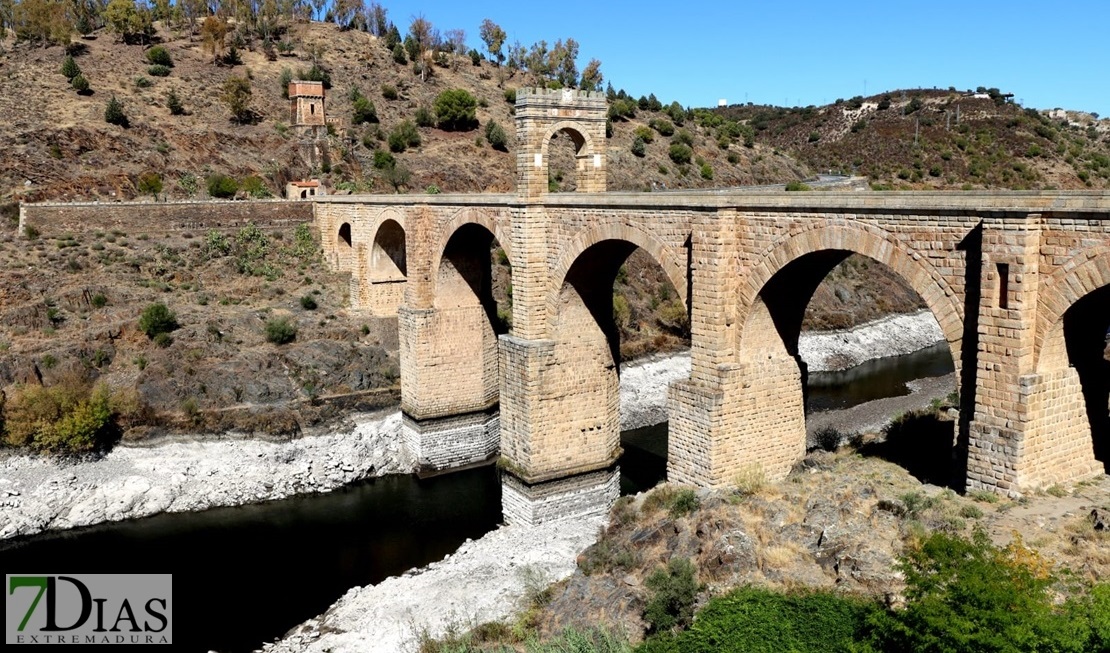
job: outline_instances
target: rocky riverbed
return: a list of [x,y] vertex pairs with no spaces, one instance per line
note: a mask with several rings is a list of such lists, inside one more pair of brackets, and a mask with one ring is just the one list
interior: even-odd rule
[[414,463],[399,439],[400,413],[394,410],[386,414],[358,415],[337,432],[281,442],[229,437],[173,441],[151,446],[119,446],[99,459],[77,462],[14,454],[0,460],[0,539],[32,534],[49,529],[64,529],[169,512],[180,512],[282,499],[295,495],[329,491],[358,480],[388,474],[413,472]]

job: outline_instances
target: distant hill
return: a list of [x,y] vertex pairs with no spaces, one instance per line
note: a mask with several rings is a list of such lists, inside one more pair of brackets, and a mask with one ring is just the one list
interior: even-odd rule
[[996,89],[980,89],[976,92],[924,90],[896,91],[866,98],[858,97],[821,107],[787,108],[764,106],[732,106],[717,110],[716,115],[752,126],[756,142],[788,153],[804,166],[814,169],[853,172],[870,178],[874,189],[955,189],[966,188],[1041,189],[1107,188],[1110,184],[1110,122],[1082,112],[1023,110]]

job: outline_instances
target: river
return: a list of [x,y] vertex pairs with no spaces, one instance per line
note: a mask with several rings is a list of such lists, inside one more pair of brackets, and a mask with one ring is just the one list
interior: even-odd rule
[[[162,515],[16,539],[0,545],[0,564],[7,573],[33,570],[54,573],[173,573],[174,651],[249,651],[324,610],[349,588],[373,583],[443,558],[469,538],[477,538],[493,529],[500,520],[500,486],[493,466],[419,480],[414,476],[389,476],[350,485],[334,492],[247,506]],[[842,408],[878,398],[909,393],[905,382],[925,376],[938,376],[952,371],[951,358],[944,345],[908,355],[874,361],[845,372],[810,374],[809,402],[819,409]],[[648,489],[666,476],[666,424],[623,432],[622,493]]]

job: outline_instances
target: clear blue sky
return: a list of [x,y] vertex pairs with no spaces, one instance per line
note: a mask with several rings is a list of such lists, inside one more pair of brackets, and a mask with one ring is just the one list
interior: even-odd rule
[[512,2],[468,2],[457,0],[381,0],[403,35],[412,17],[420,13],[441,30],[464,28],[469,44],[485,52],[477,31],[483,18],[490,18],[507,31],[509,44],[516,40],[527,46],[541,39],[550,43],[570,36],[580,43],[579,70],[593,57],[600,59],[605,80],[635,96],[654,92],[661,101],[708,107],[724,97],[731,103],[820,104],[848,97],[901,88],[998,87],[1028,107],[1085,110],[1110,118],[1110,8],[1108,0],[1071,1],[973,0],[818,2],[807,0],[785,3],[755,0],[713,3],[661,2],[619,2],[568,0],[554,3]]

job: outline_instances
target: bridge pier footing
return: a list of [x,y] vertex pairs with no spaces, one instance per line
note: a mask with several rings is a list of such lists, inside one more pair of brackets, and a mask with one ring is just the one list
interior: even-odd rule
[[463,467],[491,460],[498,454],[500,442],[500,421],[498,408],[494,407],[489,410],[439,418],[417,420],[406,413],[402,414],[402,437],[405,445],[417,461],[420,472],[431,472]]
[[609,468],[529,485],[508,471],[502,474],[502,503],[503,519],[507,524],[536,525],[557,521],[607,516],[619,494],[619,466]]

